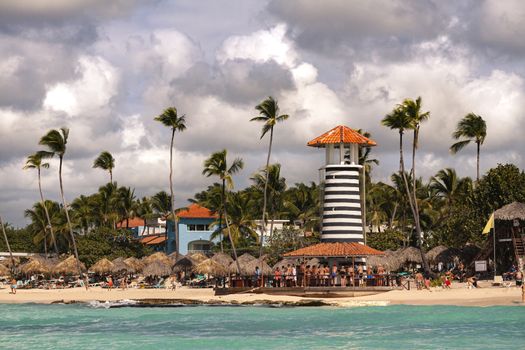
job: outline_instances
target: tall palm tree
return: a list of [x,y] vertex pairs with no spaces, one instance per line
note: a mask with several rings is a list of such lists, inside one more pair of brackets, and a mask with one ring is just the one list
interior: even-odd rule
[[171,133],[170,154],[170,164],[169,181],[171,197],[172,204],[171,205],[171,213],[174,225],[175,240],[176,248],[176,256],[178,259],[179,251],[179,235],[177,222],[174,209],[175,205],[174,202],[173,179],[173,149],[175,132],[177,131],[181,132],[185,130],[186,126],[185,115],[180,116],[179,118],[176,107],[170,107],[165,109],[163,113],[153,119],[160,122],[165,126],[171,128],[172,134]]
[[0,217],[0,224],[2,231],[5,243],[9,253],[11,261],[11,273],[13,273],[14,272],[15,262],[9,242],[5,228],[5,226],[1,216]]
[[455,170],[451,168],[440,169],[437,174],[430,179],[430,188],[436,192],[437,196],[443,199],[446,203],[449,212],[456,200],[468,193],[472,186],[472,181],[469,177],[459,178]]
[[[289,118],[289,115],[284,114],[279,116],[279,107],[277,101],[273,99],[274,98],[270,96],[254,108],[259,111],[259,115],[251,119],[251,121],[264,122],[262,130],[261,139],[270,131],[270,137],[267,156],[266,165],[265,169],[268,170],[271,155],[273,139],[274,127],[278,122],[282,122]],[[264,236],[266,232],[266,212],[267,200],[268,178],[269,173],[267,170],[266,174],[263,196],[262,223],[263,230],[260,242],[260,250],[259,255],[262,256],[262,252],[264,241]]]
[[[63,127],[59,130],[53,129],[41,138],[39,144],[47,147],[49,151],[40,151],[39,154],[45,157],[51,157],[58,156],[59,160],[59,176],[60,192],[71,240],[73,246],[74,254],[76,259],[79,276],[83,276],[80,264],[77,247],[72,225],[69,214],[67,202],[66,203],[64,192],[62,174],[62,169],[64,157],[67,149],[67,143],[70,129]],[[88,288],[87,279],[86,275],[86,283],[85,287]]]
[[[244,164],[242,158],[236,158],[230,166],[228,166],[227,159],[227,150],[225,149],[221,151],[213,153],[209,158],[205,160],[202,174],[208,177],[213,175],[219,177],[222,182],[221,200],[222,204],[220,210],[219,230],[222,232],[222,216],[226,209],[226,189],[232,190],[234,186],[232,175],[238,172],[243,168]],[[227,219],[226,218],[228,231],[228,235],[234,256],[236,262],[237,260],[237,254],[234,242]],[[238,273],[240,273],[240,267],[238,261],[237,263]],[[222,237],[221,240],[221,251],[222,249]]]
[[[414,128],[414,120],[411,115],[409,115],[403,105],[399,105],[381,121],[382,125],[386,126],[394,130],[398,130],[399,134],[400,169],[399,171],[403,180],[408,199],[414,220],[415,227],[418,238],[418,243],[421,255],[422,255],[423,263],[425,271],[428,272],[430,269],[426,260],[426,256],[424,257],[424,253],[421,242],[421,237],[422,233],[417,214],[415,201],[417,201],[410,188],[405,168],[403,152],[403,137],[405,130],[412,129]],[[413,190],[415,193],[415,188]]]
[[[402,104],[402,109],[406,115],[411,119],[411,128],[413,131],[412,158],[412,167],[411,171],[412,179],[412,197],[414,209],[416,227],[420,227],[419,208],[416,193],[417,186],[416,185],[417,180],[416,171],[416,160],[415,162],[416,151],[419,145],[419,135],[421,123],[429,119],[430,115],[430,111],[423,112],[421,111],[422,105],[422,98],[420,96],[415,100],[409,99],[405,99]],[[418,230],[418,245],[422,256],[422,260],[425,270],[429,270],[425,252],[422,245],[421,229]]]
[[452,135],[454,139],[467,138],[466,140],[462,140],[453,144],[450,148],[451,153],[455,154],[461,150],[473,140],[477,146],[477,171],[476,182],[479,182],[480,147],[483,144],[487,134],[487,127],[485,122],[482,117],[473,113],[469,113],[462,119],[458,123],[455,131]]
[[104,151],[100,153],[100,155],[94,160],[93,167],[94,168],[99,168],[109,172],[110,178],[110,182],[113,182],[113,177],[112,179],[113,172],[112,172],[115,166],[115,160],[112,155],[112,154],[107,151]]
[[51,238],[55,251],[58,257],[59,252],[57,246],[53,227],[47,207],[45,204],[45,200],[43,194],[41,183],[41,169],[44,168],[46,169],[49,168],[49,163],[43,161],[42,154],[36,153],[28,156],[24,169],[36,169],[37,171],[39,192],[40,194],[41,204],[44,209],[47,222],[45,231],[49,230]]

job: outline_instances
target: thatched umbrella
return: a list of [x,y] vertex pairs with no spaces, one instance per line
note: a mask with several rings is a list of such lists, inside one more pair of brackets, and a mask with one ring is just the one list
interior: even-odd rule
[[160,260],[156,260],[145,266],[142,272],[144,276],[166,276],[171,274],[172,272],[171,264],[169,263],[164,262]]
[[272,273],[272,269],[266,262],[265,260],[261,261],[257,260],[253,260],[247,263],[242,266],[241,267],[242,272],[247,275],[254,275],[256,267],[259,267],[259,270],[262,275],[268,275]]
[[404,249],[395,253],[402,263],[422,263],[422,261],[421,254],[419,249],[414,247],[408,247]]
[[276,269],[277,267],[281,268],[282,266],[286,266],[285,267],[289,264],[291,265],[295,264],[296,266],[299,262],[299,259],[293,258],[286,258],[279,261],[275,264],[273,265],[273,269]]
[[106,258],[103,258],[98,261],[92,266],[91,265],[90,271],[100,274],[105,274],[113,271],[114,265],[111,261]]
[[187,272],[195,267],[197,264],[195,261],[188,256],[180,255],[179,253],[179,258],[175,264],[174,265],[174,272],[178,272],[182,271]]
[[[59,263],[53,268],[53,272],[55,273],[64,274],[76,275],[78,272],[78,268],[77,261],[74,256],[69,256],[68,258]],[[80,262],[80,264],[81,270],[85,271],[86,269],[84,264]]]
[[123,257],[118,257],[112,261],[113,267],[111,270],[112,273],[131,273],[135,272],[135,270],[127,264],[125,262]]
[[444,263],[448,263],[457,262],[460,260],[462,253],[460,249],[450,247],[445,250],[444,250],[437,255],[435,259],[436,263],[442,262]]
[[10,275],[10,271],[9,268],[2,264],[0,264],[0,276],[5,276]]
[[144,265],[148,265],[155,261],[159,261],[171,266],[172,262],[171,260],[165,253],[161,252],[158,252],[143,258],[142,261]]
[[30,259],[29,261],[24,264],[20,267],[20,271],[25,274],[32,274],[49,273],[51,269],[44,262],[39,259]]
[[525,221],[525,203],[513,202],[495,211],[494,214],[495,219],[500,220],[510,221],[516,219],[520,220]]
[[194,253],[190,255],[189,256],[190,260],[191,259],[198,264],[208,259],[204,254],[200,253]]
[[[7,259],[2,262],[3,265],[8,267],[10,268],[12,264],[12,260],[11,259]],[[15,257],[16,258],[13,258],[15,265],[15,266],[19,264],[20,262],[19,258]]]
[[433,248],[426,253],[426,256],[429,262],[432,263],[436,263],[439,261],[436,261],[437,256],[448,249],[448,248],[442,245],[440,245]]
[[245,253],[238,257],[239,262],[246,263],[247,263],[253,260],[257,260],[258,259],[248,253]]
[[144,269],[144,264],[138,259],[134,257],[131,257],[124,260],[124,264],[125,263],[134,271],[129,271],[136,273],[142,271],[143,267]]
[[198,264],[193,268],[194,272],[201,274],[204,274],[216,276],[225,276],[228,272],[227,268],[223,265],[217,262],[212,259],[207,259],[202,262]]
[[230,255],[223,253],[219,253],[221,252],[214,254],[212,258],[211,259],[216,262],[222,265],[227,268],[233,261],[233,259]]

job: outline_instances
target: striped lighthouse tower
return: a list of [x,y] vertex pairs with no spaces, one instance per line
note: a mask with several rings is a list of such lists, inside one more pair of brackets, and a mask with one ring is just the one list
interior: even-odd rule
[[360,186],[362,166],[358,164],[359,146],[376,146],[375,142],[365,137],[354,130],[345,126],[338,126],[309,142],[308,146],[326,148],[326,164],[322,169],[324,184],[324,194],[322,214],[322,223],[321,242],[355,242],[364,244],[363,216],[361,205],[361,197]]

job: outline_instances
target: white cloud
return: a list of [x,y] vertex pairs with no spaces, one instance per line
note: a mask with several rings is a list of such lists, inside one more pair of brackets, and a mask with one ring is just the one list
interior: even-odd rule
[[258,62],[266,62],[272,59],[279,64],[291,67],[295,66],[297,58],[293,43],[286,38],[286,25],[280,24],[271,29],[257,31],[249,35],[241,36],[234,36],[227,39],[222,46],[217,55],[219,62],[224,64],[227,60],[244,59],[249,59]]
[[[81,77],[73,82],[63,82],[55,84],[48,89],[43,104],[45,108],[52,110],[65,112],[70,116],[81,114],[88,114],[106,106],[117,92],[118,80],[118,71],[111,64],[101,57],[85,56],[79,57],[77,72]],[[90,116],[96,118],[96,114]]]
[[133,148],[135,149],[139,147],[141,142],[142,138],[146,136],[146,132],[144,124],[141,121],[139,115],[133,115],[128,117],[121,117],[120,119],[123,125],[123,128],[121,132],[122,143],[122,147],[127,148]]

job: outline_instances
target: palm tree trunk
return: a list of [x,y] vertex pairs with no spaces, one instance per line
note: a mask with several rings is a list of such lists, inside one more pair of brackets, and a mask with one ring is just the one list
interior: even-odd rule
[[415,156],[418,143],[419,131],[419,125],[414,130],[413,140],[412,157],[412,177],[413,175],[412,184],[412,195],[414,207],[413,208],[414,218],[416,225],[416,231],[418,235],[418,240],[417,240],[425,272],[429,272],[430,269],[426,257],[425,251],[422,245],[422,241],[420,224],[419,209],[417,201],[417,191],[416,184],[417,186]]
[[235,244],[231,234],[231,231],[228,218],[227,215],[225,203],[225,200],[223,203],[225,218],[225,220],[228,232],[228,235],[232,249],[234,257],[236,263],[237,271],[239,275],[241,274],[240,263],[239,265],[236,249]]
[[221,200],[221,206],[219,214],[219,219],[220,239],[220,245],[221,253],[224,253],[223,243],[222,222],[223,214],[224,210],[225,194],[225,179],[222,179],[222,183]]
[[72,242],[74,253],[76,260],[77,267],[79,274],[80,279],[84,276],[86,285],[86,289],[88,289],[87,278],[83,274],[81,269],[79,257],[76,242],[74,235],[72,226],[64,194],[63,185],[62,175],[63,155],[60,155],[59,158],[60,162],[59,163],[59,178],[60,190],[62,202],[64,209],[69,230],[70,235]]
[[476,141],[477,147],[477,178],[476,183],[480,182],[479,181],[479,177],[480,159],[480,142],[478,141]]
[[109,171],[110,179],[110,183],[113,183],[112,170],[110,167]]
[[262,223],[262,227],[260,245],[259,257],[261,260],[263,250],[264,238],[266,231],[266,217],[267,197],[267,193],[269,174],[269,165],[272,147],[273,137],[273,126],[270,130],[270,138],[268,151],[266,165],[265,183],[264,187],[263,198],[263,202]]
[[178,260],[180,248],[179,250],[179,240],[178,227],[174,209],[175,205],[175,201],[173,187],[173,180],[172,182],[173,174],[173,149],[175,130],[176,129],[172,128],[172,134],[170,148],[170,169],[169,180],[170,184],[171,204],[171,210],[172,218],[174,225],[175,242],[176,248],[175,246],[176,259]]
[[54,234],[54,231],[51,222],[48,209],[47,208],[43,194],[42,188],[41,185],[41,173],[39,168],[38,170],[38,182],[39,190],[42,206],[43,206],[46,217],[47,223],[49,226],[50,233],[51,235],[51,239],[54,246],[55,252],[58,257],[59,253]]
[[7,236],[4,224],[0,215],[0,224],[6,245],[7,248],[10,256],[11,262],[11,273],[13,273],[14,272],[15,262],[9,242]]

